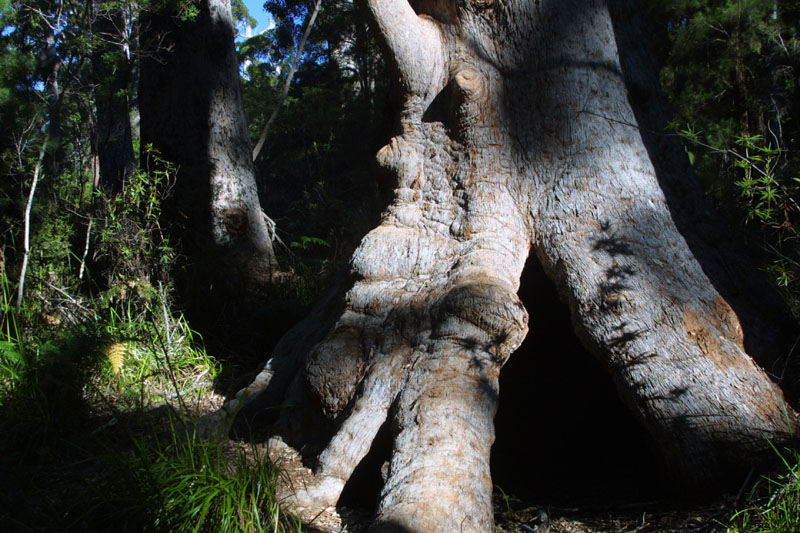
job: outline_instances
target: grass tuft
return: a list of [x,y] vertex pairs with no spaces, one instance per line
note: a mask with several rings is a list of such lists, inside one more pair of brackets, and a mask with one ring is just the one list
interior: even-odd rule
[[145,283],[128,284],[112,297],[78,301],[80,312],[65,306],[57,313],[47,313],[47,318],[30,304],[19,313],[10,304],[11,284],[2,272],[3,301],[0,324],[0,456],[0,531],[103,531],[108,530],[222,532],[299,531],[300,523],[281,511],[274,489],[280,472],[258,446],[243,447],[230,441],[204,442],[189,428],[209,398],[218,365],[205,351],[201,337],[189,327],[185,319],[170,310],[168,289],[161,285],[156,289]]
[[97,492],[94,505],[83,510],[76,519],[80,523],[100,526],[110,520],[116,520],[135,530],[210,532],[231,532],[300,531],[300,525],[294,518],[281,512],[274,489],[280,472],[263,451],[253,444],[247,447],[219,442],[210,443],[199,439],[193,431],[172,424],[165,444],[158,437],[149,442],[137,438],[134,449],[113,455],[113,472]]
[[774,449],[782,464],[781,471],[770,476],[764,476],[753,488],[748,499],[748,505],[734,514],[730,519],[727,528],[727,533],[795,533],[800,530],[800,452],[789,448],[782,453]]

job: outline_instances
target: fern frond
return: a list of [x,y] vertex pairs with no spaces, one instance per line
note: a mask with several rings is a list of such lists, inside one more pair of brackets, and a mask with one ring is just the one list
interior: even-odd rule
[[124,357],[129,351],[127,346],[122,343],[116,342],[105,348],[104,352],[106,357],[111,365],[112,371],[116,376],[121,371],[124,361]]

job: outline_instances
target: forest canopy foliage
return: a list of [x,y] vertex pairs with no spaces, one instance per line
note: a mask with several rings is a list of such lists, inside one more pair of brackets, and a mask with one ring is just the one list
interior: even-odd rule
[[[201,344],[185,321],[172,290],[172,267],[182,250],[165,236],[159,214],[180,169],[163,160],[160,173],[147,173],[145,162],[162,156],[138,141],[139,60],[156,52],[139,46],[141,12],[166,9],[189,21],[198,14],[194,0],[27,0],[0,0],[0,273],[3,295],[0,323],[0,410],[8,412],[26,375],[49,376],[65,371],[76,403],[57,406],[51,397],[41,403],[50,407],[76,406],[73,415],[86,411],[85,383],[78,383],[64,365],[107,379],[120,373],[132,384],[144,374],[159,374],[158,386],[164,389],[169,375],[183,391],[200,372],[214,373],[216,353],[197,355]],[[671,0],[646,3],[663,87],[675,115],[669,135],[680,135],[710,198],[798,316],[800,295],[800,2],[769,0]],[[389,188],[372,164],[375,153],[391,135],[393,101],[387,72],[376,45],[352,0],[325,0],[303,52],[300,65],[255,168],[261,207],[277,223],[278,261],[293,279],[283,298],[303,309],[326,288],[363,236],[377,221]],[[271,114],[307,23],[313,1],[267,0],[264,5],[276,24],[261,34],[237,39],[244,103],[254,144]],[[42,414],[50,422],[20,441],[38,450],[71,433],[47,411]],[[122,351],[167,354],[126,368],[120,361]],[[254,22],[242,0],[233,0],[233,14],[242,26]],[[117,409],[140,409],[145,402],[131,394]],[[188,370],[165,369],[171,355],[179,355]],[[145,339],[168,336],[166,346]],[[42,387],[42,395],[64,393]],[[230,393],[232,383],[217,386]],[[260,348],[249,356],[263,358]]]
[[797,152],[800,147],[800,124],[795,117],[800,103],[799,73],[800,63],[800,7],[797,3],[768,0],[716,1],[679,0],[674,2],[651,2],[649,8],[662,83],[674,113],[673,130],[683,137],[692,163],[711,197],[734,230],[747,241],[760,264],[793,300],[797,298],[798,254],[797,225],[800,221],[798,201],[800,166]]

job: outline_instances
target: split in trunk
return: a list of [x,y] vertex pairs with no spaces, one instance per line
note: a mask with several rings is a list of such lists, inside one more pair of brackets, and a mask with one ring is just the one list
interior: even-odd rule
[[226,405],[221,415],[230,416],[243,407],[285,406],[274,429],[314,462],[315,481],[294,495],[298,506],[332,506],[384,423],[392,430],[392,449],[375,523],[381,531],[490,531],[492,526],[490,452],[500,369],[528,332],[528,315],[517,296],[521,272],[531,251],[568,305],[577,336],[611,374],[621,398],[648,433],[657,452],[678,484],[702,491],[759,460],[790,437],[798,420],[778,387],[747,352],[773,372],[784,368],[795,328],[788,313],[715,222],[677,142],[661,132],[666,116],[633,1],[363,0],[364,7],[397,74],[403,100],[398,133],[378,154],[379,165],[396,180],[395,196],[380,225],[366,236],[352,258],[349,281],[280,343],[258,378]]

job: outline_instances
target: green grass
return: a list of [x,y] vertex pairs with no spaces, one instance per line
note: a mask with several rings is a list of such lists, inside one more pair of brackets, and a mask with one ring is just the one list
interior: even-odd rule
[[772,476],[765,476],[754,486],[748,499],[748,505],[734,514],[727,525],[727,533],[795,533],[800,530],[800,452],[790,449],[781,454],[777,449],[775,451],[782,463],[782,469]]
[[0,531],[196,531],[223,532],[298,531],[300,523],[281,511],[274,491],[280,472],[261,448],[227,441],[204,442],[191,429],[201,399],[211,391],[218,366],[206,353],[200,336],[170,309],[168,289],[137,282],[92,299],[74,300],[76,306],[45,313],[35,307],[35,298],[18,314],[10,304],[11,284],[3,275],[2,315],[0,319],[0,464]]
[[253,444],[248,447],[232,444],[204,442],[191,431],[172,425],[167,442],[137,440],[133,449],[115,455],[113,473],[97,492],[96,505],[85,509],[75,520],[82,523],[102,525],[110,520],[125,524],[126,529],[153,531],[232,532],[299,531],[299,524],[280,510],[274,490],[280,472],[263,451]]

